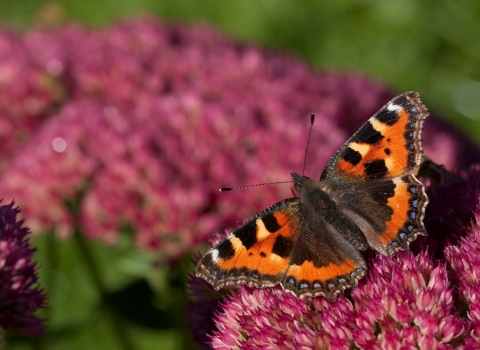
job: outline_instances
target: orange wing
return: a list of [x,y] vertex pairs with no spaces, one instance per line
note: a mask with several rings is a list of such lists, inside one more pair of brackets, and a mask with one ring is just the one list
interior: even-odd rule
[[310,244],[298,244],[293,254],[289,268],[286,273],[282,284],[285,290],[289,291],[299,296],[305,295],[312,296],[323,295],[330,299],[334,299],[338,293],[349,287],[356,287],[357,281],[365,275],[366,271],[366,266],[359,252],[351,245],[338,232],[331,232],[332,228],[325,227],[326,230],[322,233],[308,233],[301,237]]
[[408,249],[408,245],[416,236],[425,234],[423,219],[428,200],[421,182],[416,179],[412,172],[420,165],[423,154],[421,134],[424,120],[429,114],[416,92],[407,92],[396,97],[389,102],[357,131],[331,159],[321,176],[321,180],[328,184],[332,196],[343,213],[361,229],[370,246],[385,255],[389,255],[400,249]]
[[279,202],[253,218],[229,235],[216,246],[208,251],[199,262],[196,269],[196,275],[205,279],[216,289],[229,285],[244,283],[251,286],[263,287],[272,286],[279,283],[283,278],[288,267],[293,250],[300,232],[299,217],[299,198],[292,198]]
[[284,289],[298,295],[324,295],[331,298],[344,289],[355,284],[366,273],[366,266],[359,252],[331,227],[324,223],[320,217],[314,220],[320,222],[316,227],[315,233],[309,230],[301,208],[302,204],[299,198],[291,198],[276,204],[255,217],[221,241],[218,245],[208,251],[197,265],[196,276],[204,278],[217,290],[228,285],[245,284],[258,287],[269,287],[280,283]]
[[396,97],[388,103],[362,126],[344,145],[329,162],[322,173],[321,180],[329,181],[350,180],[370,180],[396,177],[412,171],[419,166],[423,153],[421,135],[424,120],[429,115],[428,111],[421,101],[418,92],[407,92]]

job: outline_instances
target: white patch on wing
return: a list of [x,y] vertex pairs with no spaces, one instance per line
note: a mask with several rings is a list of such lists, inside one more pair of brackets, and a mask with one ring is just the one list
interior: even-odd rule
[[402,109],[402,107],[398,105],[391,103],[390,102],[387,106],[387,110],[392,111],[397,111]]
[[213,249],[210,254],[211,254],[211,257],[214,263],[217,263],[219,259],[219,253],[218,249]]

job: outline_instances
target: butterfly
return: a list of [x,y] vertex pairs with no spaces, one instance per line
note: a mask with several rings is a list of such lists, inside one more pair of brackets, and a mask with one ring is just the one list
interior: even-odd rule
[[421,134],[424,120],[429,114],[417,92],[406,92],[392,99],[362,126],[336,153],[327,164],[318,182],[296,172],[291,175],[298,196],[280,201],[255,216],[233,232],[206,253],[197,264],[196,276],[205,279],[217,290],[225,286],[243,284],[256,287],[270,287],[280,284],[283,289],[300,297],[321,295],[334,300],[337,294],[350,287],[356,287],[359,280],[368,272],[362,252],[372,249],[384,255],[391,255],[400,250],[409,250],[409,243],[419,235],[426,235],[423,220],[428,200],[424,187],[414,174],[422,159],[423,153]]

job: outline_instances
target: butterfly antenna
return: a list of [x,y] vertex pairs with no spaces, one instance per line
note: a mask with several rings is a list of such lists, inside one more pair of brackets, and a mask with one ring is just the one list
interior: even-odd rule
[[315,118],[315,114],[312,114],[311,116],[310,123],[311,123],[308,136],[306,148],[304,158],[304,163],[303,167],[302,176],[304,175],[305,171],[307,156],[308,149],[311,136],[313,126]]
[[258,184],[241,186],[231,188],[225,187],[227,188],[220,188],[219,191],[222,192],[230,191],[240,189],[252,187],[267,185],[272,185],[288,183],[294,182],[291,180],[289,181],[274,182],[262,183]]
[[[288,183],[294,182],[291,179],[290,181],[272,182],[249,185],[235,187],[229,188],[231,187],[220,188],[219,191],[222,192],[230,191],[240,189],[254,187],[266,185],[272,185]],[[311,123],[308,136],[306,149],[305,151],[304,162],[302,174],[303,176],[305,172],[307,153],[309,144],[311,136],[313,124],[314,124],[315,114],[311,115],[310,123]]]

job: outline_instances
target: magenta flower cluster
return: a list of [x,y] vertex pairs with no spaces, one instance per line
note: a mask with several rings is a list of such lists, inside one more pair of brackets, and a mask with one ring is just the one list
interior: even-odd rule
[[36,59],[29,50],[21,38],[6,31],[0,31],[0,142],[2,146],[2,151],[0,155],[0,171],[3,172],[21,145],[25,144],[42,124],[48,115],[61,101],[64,97],[63,89],[45,67],[35,63]]
[[[27,237],[29,229],[23,225],[23,221],[18,219],[19,209],[12,204],[0,206],[0,331],[7,330],[23,336],[36,336],[43,332],[42,320],[33,314],[45,304],[45,298],[42,292],[37,286],[36,263],[31,260],[34,249],[30,247]],[[5,344],[0,341],[0,348]]]
[[[300,299],[283,291],[280,287],[260,289],[239,286],[238,291],[220,301],[222,296],[216,292],[205,293],[207,287],[203,281],[191,281],[192,290],[197,299],[193,304],[199,310],[201,305],[209,306],[196,313],[206,320],[208,312],[214,323],[213,329],[207,322],[202,328],[198,322],[192,320],[192,328],[199,343],[220,349],[241,349],[274,348],[297,349],[304,348],[327,349],[480,349],[480,203],[480,166],[472,166],[469,171],[460,174],[463,181],[459,183],[429,184],[427,190],[432,204],[428,207],[426,224],[429,236],[419,238],[412,245],[412,251],[398,253],[391,257],[377,255],[370,257],[368,276],[359,282],[359,287],[339,296],[333,303],[322,297]],[[212,298],[218,301],[212,306]]]
[[476,227],[472,232],[472,237],[462,238],[460,246],[450,245],[445,251],[446,259],[450,264],[454,278],[458,284],[458,292],[459,304],[464,307],[467,311],[468,336],[465,343],[472,349],[478,348],[480,345],[480,260],[480,228]]
[[244,349],[262,348],[270,346],[281,348],[288,344],[291,348],[348,349],[352,346],[363,349],[408,349],[417,347],[422,349],[449,348],[448,343],[454,343],[465,334],[466,324],[454,312],[452,293],[448,288],[447,272],[444,265],[435,267],[426,254],[421,254],[416,258],[410,253],[400,253],[392,259],[378,259],[370,272],[370,277],[357,289],[352,293],[351,300],[341,296],[334,303],[319,297],[307,302],[301,300],[277,287],[273,289],[254,289],[242,288],[224,302],[222,311],[216,318],[217,330],[213,332],[211,344],[213,348],[227,348],[236,347]]
[[[150,19],[119,24],[102,30],[91,30],[75,25],[52,31],[37,30],[20,35],[0,30],[0,141],[5,145],[0,160],[0,194],[6,200],[14,199],[20,204],[33,232],[54,231],[63,238],[71,235],[74,222],[79,222],[85,235],[114,244],[122,231],[133,232],[138,247],[161,249],[167,257],[175,257],[206,239],[215,230],[234,225],[290,193],[289,186],[264,187],[260,190],[248,190],[248,204],[244,191],[218,195],[219,187],[288,180],[290,171],[300,171],[307,137],[309,114],[315,112],[317,119],[307,164],[307,174],[319,174],[327,160],[355,129],[393,96],[384,85],[354,74],[317,73],[296,60],[228,39],[203,26],[163,25]],[[480,158],[480,153],[465,152],[471,145],[438,121],[431,119],[425,129],[433,131],[425,146],[437,161],[448,166],[462,166]]]

